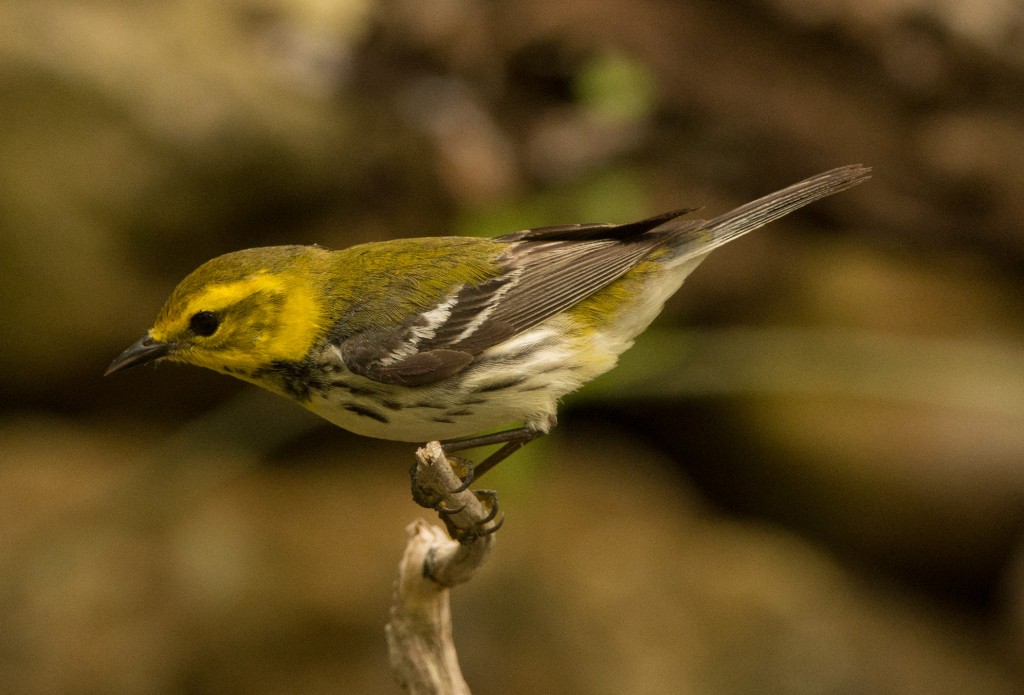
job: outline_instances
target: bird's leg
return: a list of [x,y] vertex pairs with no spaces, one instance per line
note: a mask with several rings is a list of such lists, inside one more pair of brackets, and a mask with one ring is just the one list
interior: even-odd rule
[[508,430],[487,434],[453,439],[442,441],[441,445],[446,454],[489,445],[508,442],[522,438],[531,439],[544,433],[532,428],[524,426]]
[[[467,490],[471,483],[523,446],[546,433],[557,423],[552,415],[544,428],[525,426],[491,434],[455,439],[440,443],[441,453],[450,465],[454,462],[460,470],[451,470],[462,482],[446,493],[426,492],[419,478],[419,463],[413,466],[411,472],[413,498],[420,506],[435,509],[445,524],[451,537],[462,543],[471,543],[474,539],[494,533],[500,528],[503,520],[499,515],[497,495],[493,490],[478,490],[472,492],[487,511],[485,516],[474,524],[472,528],[463,528],[455,522],[457,516],[467,509],[465,505],[451,506],[446,500]],[[450,453],[495,444],[503,445],[478,464],[459,458],[449,457]]]
[[470,475],[466,485],[479,478],[506,458],[524,446],[531,441],[543,435],[543,432],[535,431],[527,431],[519,436],[506,442],[502,447],[488,456],[481,462],[470,468]]
[[469,543],[477,538],[493,534],[503,526],[504,516],[498,517],[499,511],[497,493],[492,490],[476,490],[472,492],[488,511],[486,515],[475,523],[474,527],[469,529],[461,527],[451,519],[457,512],[449,510],[445,508],[437,509],[439,516],[444,523],[450,537],[462,543]]
[[457,459],[465,469],[465,475],[460,476],[463,481],[463,490],[499,463],[531,441],[547,433],[558,421],[551,415],[544,430],[529,426],[525,426],[491,434],[454,439],[441,442],[442,450],[445,454],[496,444],[504,445],[476,465],[463,459]]
[[492,490],[465,490],[462,481],[437,442],[431,442],[416,452],[416,463],[411,472],[413,499],[422,506],[435,509],[448,530],[449,536],[463,545],[473,545],[477,540],[495,533],[502,524],[496,493]]

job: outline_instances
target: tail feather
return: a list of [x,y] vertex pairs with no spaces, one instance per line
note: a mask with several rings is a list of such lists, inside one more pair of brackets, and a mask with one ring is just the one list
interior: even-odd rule
[[[814,176],[741,206],[729,212],[685,230],[682,235],[689,240],[682,243],[683,257],[702,256],[734,239],[769,223],[797,209],[815,201],[855,186],[869,178],[871,169],[858,164],[841,167]],[[666,232],[673,222],[668,222],[660,228]]]

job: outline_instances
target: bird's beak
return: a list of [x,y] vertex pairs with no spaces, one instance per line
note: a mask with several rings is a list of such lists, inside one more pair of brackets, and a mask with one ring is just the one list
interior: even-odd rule
[[172,348],[172,344],[158,341],[147,335],[131,346],[118,356],[105,371],[104,376],[139,365],[152,362],[167,355]]

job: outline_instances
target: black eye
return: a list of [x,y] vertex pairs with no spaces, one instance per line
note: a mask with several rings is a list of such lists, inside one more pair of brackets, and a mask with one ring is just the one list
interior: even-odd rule
[[213,335],[217,330],[219,326],[219,318],[213,312],[207,311],[201,311],[196,313],[191,317],[189,322],[190,328],[196,335],[205,337]]

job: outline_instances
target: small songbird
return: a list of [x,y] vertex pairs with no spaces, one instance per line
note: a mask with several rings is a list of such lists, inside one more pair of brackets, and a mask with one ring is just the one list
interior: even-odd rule
[[[205,367],[248,381],[291,399],[337,425],[362,435],[402,441],[448,440],[447,451],[488,444],[505,444],[478,468],[478,474],[554,425],[558,400],[611,368],[710,251],[805,205],[866,181],[870,169],[854,164],[822,173],[709,220],[684,219],[685,209],[627,224],[584,224],[539,228],[492,238],[427,237],[368,243],[341,250],[299,245],[247,249],[216,257],[189,274],[171,294],[148,333],[114,360],[106,374],[164,359]],[[522,426],[485,436],[469,436],[515,423]]]

